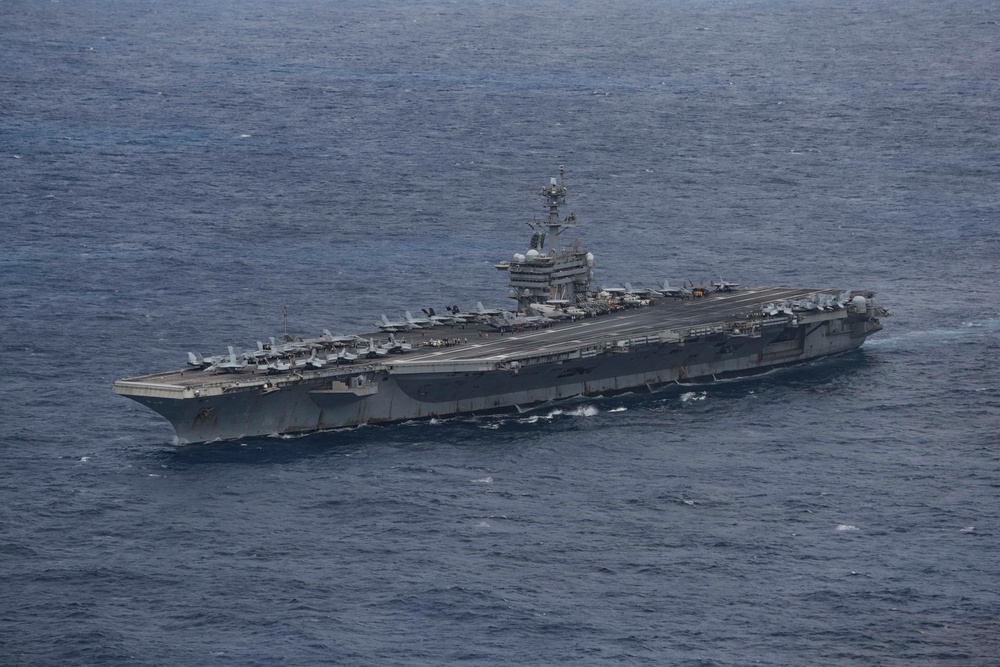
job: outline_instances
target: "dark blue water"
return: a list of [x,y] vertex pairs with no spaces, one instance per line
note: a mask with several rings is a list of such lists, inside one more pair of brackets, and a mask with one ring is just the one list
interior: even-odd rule
[[[118,2],[0,1],[0,364],[0,663],[16,665],[611,664],[688,665],[991,665],[1000,663],[1000,369],[1000,26],[996,3],[978,0],[567,2]],[[525,248],[525,219],[541,214],[536,191],[564,164],[582,241],[597,254],[600,282],[727,278],[744,283],[874,289],[895,315],[862,352],[754,380],[553,407],[527,414],[177,448],[167,422],[109,390],[113,379],[181,366],[188,350],[214,353],[279,333],[286,304],[290,329],[306,334],[365,329],[381,312],[506,299],[505,279],[491,265]]]

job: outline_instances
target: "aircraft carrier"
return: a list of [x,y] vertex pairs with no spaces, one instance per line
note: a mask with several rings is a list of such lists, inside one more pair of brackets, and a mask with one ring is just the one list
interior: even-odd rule
[[874,303],[874,292],[782,287],[744,288],[722,280],[709,285],[592,288],[594,254],[575,245],[563,247],[559,236],[578,225],[574,214],[561,217],[567,191],[561,175],[540,191],[548,217],[536,224],[527,250],[496,266],[508,272],[513,309],[483,308],[482,303],[469,313],[452,306],[439,316],[433,309],[391,320],[383,315],[372,332],[356,335],[284,336],[247,353],[230,348],[228,354],[206,358],[189,352],[187,368],[117,381],[112,389],[158,412],[174,426],[179,444],[307,432],[427,418],[526,410],[550,402],[575,397],[651,391],[673,383],[699,383],[754,374],[856,349],[881,328],[888,311]]

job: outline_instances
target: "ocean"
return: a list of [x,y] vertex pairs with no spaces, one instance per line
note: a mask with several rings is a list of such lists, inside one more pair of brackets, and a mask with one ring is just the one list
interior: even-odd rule
[[[4,0],[0,2],[0,330],[0,663],[7,665],[798,665],[1000,665],[1000,188],[1000,13],[986,0],[678,0],[622,2],[252,1]],[[426,421],[298,437],[177,446],[167,421],[110,390],[115,379],[183,366],[188,350],[214,354],[281,333],[285,308],[290,332],[363,331],[382,313],[507,301],[506,277],[492,265],[526,248],[529,220],[543,215],[537,192],[563,166],[581,243],[596,254],[599,284],[724,279],[758,285],[872,289],[893,315],[861,351],[754,379],[549,406],[518,415]]]

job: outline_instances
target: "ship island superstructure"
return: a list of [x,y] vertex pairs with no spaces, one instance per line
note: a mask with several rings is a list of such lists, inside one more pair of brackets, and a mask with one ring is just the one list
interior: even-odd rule
[[[577,247],[562,249],[559,236],[568,229],[577,226],[576,216],[572,213],[564,218],[560,217],[559,207],[566,204],[567,189],[564,184],[562,167],[560,170],[560,179],[552,178],[549,186],[540,191],[548,216],[544,222],[532,224],[535,231],[532,235],[527,252],[515,254],[513,262],[504,262],[510,274],[510,296],[517,301],[517,311],[529,312],[534,304],[546,303],[562,305],[579,303],[588,299],[589,286],[593,277],[594,255]],[[544,246],[548,238],[548,252]]]
[[856,349],[883,327],[879,319],[888,315],[869,291],[774,287],[744,288],[721,280],[711,285],[593,288],[594,253],[562,242],[561,235],[577,225],[576,214],[560,217],[568,193],[561,175],[540,191],[548,217],[536,224],[527,250],[496,266],[509,271],[510,296],[516,303],[515,310],[478,306],[468,312],[449,306],[442,315],[429,308],[416,318],[408,312],[393,321],[383,315],[372,332],[353,335],[324,334],[314,338],[284,335],[245,353],[230,346],[228,354],[206,358],[190,352],[184,369],[116,381],[112,389],[162,414],[173,426],[180,444],[335,429],[453,415],[522,411],[550,402],[576,397],[652,391],[671,384],[708,382],[760,373]]

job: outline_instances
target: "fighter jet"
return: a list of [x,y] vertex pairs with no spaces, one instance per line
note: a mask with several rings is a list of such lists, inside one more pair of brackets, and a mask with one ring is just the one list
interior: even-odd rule
[[235,373],[240,372],[246,368],[248,364],[244,355],[238,358],[232,346],[228,346],[229,353],[228,360],[216,362],[213,366],[209,367],[209,370],[213,370],[217,373]]
[[432,328],[435,324],[430,318],[416,318],[409,311],[405,311],[404,316],[406,322],[413,328]]
[[690,298],[692,295],[691,291],[685,287],[677,287],[669,285],[669,281],[665,279],[662,283],[658,284],[657,290],[660,294],[677,298]]
[[454,321],[458,323],[466,323],[476,319],[477,315],[473,313],[463,313],[456,304],[450,307],[446,307],[446,310]]
[[465,320],[461,320],[450,314],[446,316],[436,314],[434,308],[425,308],[421,310],[427,318],[434,325],[450,325],[463,322]]
[[277,355],[294,354],[300,352],[305,352],[314,348],[309,344],[301,340],[301,337],[284,334],[282,343],[278,343],[274,337],[269,337],[270,345],[270,350]]
[[373,340],[369,339],[367,346],[363,348],[358,348],[358,355],[371,359],[386,355],[388,351],[381,347],[375,345]]
[[321,340],[328,345],[333,346],[340,346],[356,342],[362,339],[355,335],[348,335],[340,334],[334,335],[327,329],[323,329],[322,333],[323,333]]
[[[339,351],[335,357],[335,361],[339,364],[344,363],[352,363],[358,359],[358,355],[350,352],[346,346]],[[328,361],[330,360],[328,356]]]
[[702,283],[697,285],[689,279],[685,282],[687,282],[686,287],[690,292],[693,297],[698,298],[705,296],[709,291],[707,287]]
[[793,310],[787,302],[785,303],[781,303],[776,305],[772,303],[767,304],[761,308],[761,312],[766,315],[771,316],[776,316],[780,314],[789,315],[793,315]]
[[292,368],[291,364],[279,358],[264,364],[258,364],[256,367],[257,371],[272,374],[287,372]]
[[637,296],[643,298],[648,297],[652,295],[654,291],[647,288],[637,287],[633,287],[629,282],[625,282],[625,289],[627,294]]
[[316,349],[313,349],[310,356],[307,358],[295,360],[294,365],[296,369],[320,369],[325,365],[325,361],[317,357]]
[[518,316],[509,311],[502,311],[501,316],[493,325],[500,330],[525,326],[551,324],[554,320],[544,316]]
[[397,332],[420,327],[415,327],[404,321],[390,321],[383,313],[380,320],[375,323],[375,326],[379,328],[381,331],[390,332]]
[[265,347],[264,343],[260,341],[257,341],[257,349],[246,354],[247,357],[252,360],[258,361],[262,359],[272,359],[281,356],[279,352],[273,349],[273,345],[271,348]]
[[200,369],[205,369],[214,365],[217,361],[221,361],[222,357],[203,357],[200,353],[192,352],[187,353],[188,358],[187,365]]
[[411,351],[413,349],[411,344],[406,342],[401,339],[396,339],[394,334],[390,333],[388,344],[385,346],[390,353],[403,353]]
[[488,309],[484,307],[482,302],[477,302],[477,306],[476,310],[475,315],[480,316],[496,316],[501,315],[503,311],[499,309]]
[[552,319],[566,319],[574,316],[565,309],[565,304],[569,303],[565,301],[554,302],[556,301],[551,301],[544,303],[535,303],[529,304],[529,308],[543,316]]
[[731,292],[739,287],[739,283],[730,282],[722,279],[720,275],[719,282],[712,282],[712,287],[718,292]]

